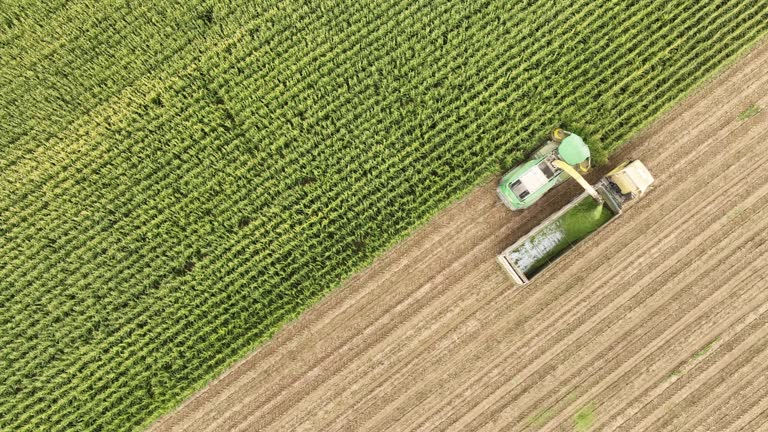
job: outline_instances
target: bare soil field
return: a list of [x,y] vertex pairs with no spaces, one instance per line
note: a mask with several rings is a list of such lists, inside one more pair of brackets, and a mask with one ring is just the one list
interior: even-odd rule
[[768,113],[755,107],[768,107],[768,45],[762,45],[668,113],[614,156],[606,169],[627,158],[641,158],[657,178],[653,191],[614,222],[582,243],[526,287],[516,287],[493,259],[499,252],[578,193],[575,184],[559,187],[535,207],[521,213],[510,212],[496,199],[494,180],[446,210],[368,269],[331,294],[242,362],[151,427],[154,431],[515,430],[618,430],[693,431],[768,430]]

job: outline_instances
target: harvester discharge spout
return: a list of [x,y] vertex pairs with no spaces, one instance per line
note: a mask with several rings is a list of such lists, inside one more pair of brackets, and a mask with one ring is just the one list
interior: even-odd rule
[[564,161],[560,160],[555,160],[552,164],[557,167],[561,169],[567,173],[579,183],[585,190],[588,194],[594,198],[597,203],[602,203],[603,200],[599,193],[581,176],[574,168]]

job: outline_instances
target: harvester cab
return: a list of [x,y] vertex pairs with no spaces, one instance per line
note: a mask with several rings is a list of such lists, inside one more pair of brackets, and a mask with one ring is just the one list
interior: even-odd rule
[[585,172],[590,169],[590,150],[579,135],[560,129],[556,129],[546,143],[536,151],[531,159],[507,172],[503,177],[497,190],[498,195],[506,206],[513,210],[523,209],[529,207],[548,191],[572,176],[578,181],[585,184],[578,171]]

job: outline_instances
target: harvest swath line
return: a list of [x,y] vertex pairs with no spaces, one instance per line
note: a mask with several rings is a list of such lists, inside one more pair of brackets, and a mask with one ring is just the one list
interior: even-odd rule
[[[726,390],[721,391],[713,394],[719,404],[727,408],[730,403],[738,403],[737,410],[747,410],[752,407],[744,402],[744,398],[730,399],[737,389],[741,392],[750,390],[758,394],[765,391],[758,388],[749,388],[761,382],[761,368],[765,365],[768,358],[761,343],[768,334],[768,326],[766,326],[766,312],[743,333],[738,335],[741,343],[750,347],[738,356],[722,354],[723,360],[718,360],[715,366],[721,369],[713,371],[711,367],[692,384],[683,384],[687,392],[683,398],[675,397],[677,401],[687,401],[696,393],[707,392],[703,385],[720,386],[727,382]],[[680,430],[687,429],[705,424],[699,412],[698,416],[691,416],[694,422],[667,418],[663,419],[656,415],[657,423]],[[728,424],[719,426],[716,430],[726,430]],[[691,385],[695,385],[695,388],[687,388]],[[736,357],[736,362],[730,357]],[[750,327],[757,327],[758,331]],[[740,375],[734,382],[730,382]],[[705,412],[708,417],[711,413]]]

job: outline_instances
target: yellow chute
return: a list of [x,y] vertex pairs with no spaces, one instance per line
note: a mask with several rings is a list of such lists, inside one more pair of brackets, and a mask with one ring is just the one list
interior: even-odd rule
[[554,160],[553,165],[565,171],[581,185],[589,195],[591,195],[598,203],[602,203],[602,198],[592,186],[578,173],[575,169],[565,162],[561,160]]

